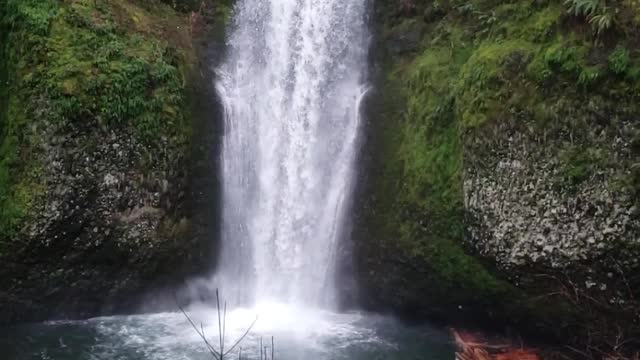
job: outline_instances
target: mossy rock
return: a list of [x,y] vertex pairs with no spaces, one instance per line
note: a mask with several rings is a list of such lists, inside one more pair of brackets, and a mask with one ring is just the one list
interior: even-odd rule
[[520,88],[520,84],[513,84],[519,80],[536,50],[535,45],[526,41],[515,40],[483,44],[477,48],[461,70],[457,105],[460,112],[460,118],[463,127],[470,128],[480,126],[487,122],[505,117],[501,112],[509,109],[505,104],[514,103],[521,107],[528,94],[521,94],[514,90]]
[[[392,303],[397,310],[408,304],[414,313],[427,312],[434,308],[447,309],[444,316],[459,317],[461,313],[451,303],[469,306],[467,316],[472,319],[474,310],[488,312],[505,323],[524,322],[527,329],[580,343],[576,335],[587,325],[592,328],[614,310],[588,312],[568,298],[544,296],[558,291],[559,282],[542,280],[531,273],[580,279],[585,268],[576,263],[561,271],[540,265],[505,267],[473,240],[479,236],[492,237],[492,229],[482,229],[483,218],[467,211],[476,172],[493,173],[502,158],[509,158],[506,144],[521,138],[538,144],[537,151],[552,160],[541,170],[549,172],[547,190],[569,195],[603,179],[610,192],[617,195],[624,207],[637,191],[637,154],[632,155],[638,112],[638,46],[633,42],[639,29],[630,12],[631,2],[611,5],[617,21],[604,30],[590,15],[569,13],[571,4],[548,1],[441,1],[431,4],[419,4],[411,11],[400,11],[397,2],[380,0],[378,10],[383,45],[394,40],[393,34],[409,25],[423,27],[422,49],[409,53],[388,52],[380,62],[386,66],[378,87],[386,105],[371,116],[372,157],[378,165],[364,181],[371,195],[364,196],[356,240],[362,269],[373,268],[373,274],[361,274],[366,290],[381,293],[376,304]],[[630,329],[630,324],[619,311],[616,324]],[[602,332],[599,345],[615,334]],[[470,235],[471,231],[487,233]]]
[[[54,0],[36,1],[20,1],[8,0],[1,27],[12,31],[3,33],[3,55],[6,80],[3,87],[9,96],[3,97],[2,145],[0,149],[0,208],[3,212],[0,236],[4,241],[14,238],[24,217],[41,193],[43,186],[37,150],[42,141],[37,135],[39,127],[79,124],[91,117],[106,127],[134,128],[140,140],[152,144],[161,135],[180,143],[186,142],[189,136],[188,113],[185,109],[185,83],[194,59],[190,45],[190,38],[186,22],[162,6],[147,9],[126,1],[109,2],[88,0],[62,4]],[[171,32],[160,32],[165,28],[171,28]]]
[[[157,286],[160,281],[174,281],[200,265],[198,255],[203,249],[188,236],[190,215],[186,206],[193,123],[191,89],[205,81],[198,70],[190,14],[178,12],[157,0],[6,0],[1,5],[0,96],[0,121],[0,260],[4,265],[0,271],[0,290],[38,310],[31,314],[26,310],[12,314],[10,308],[0,311],[0,321],[39,320],[52,316],[93,316],[103,311],[112,312],[125,307],[148,286]],[[53,284],[49,274],[63,274]],[[73,302],[61,301],[61,297],[73,297]],[[181,254],[172,259],[167,254]]]

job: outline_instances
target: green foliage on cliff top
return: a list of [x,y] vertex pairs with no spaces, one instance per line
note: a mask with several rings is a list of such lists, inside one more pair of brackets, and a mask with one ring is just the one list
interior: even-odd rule
[[80,127],[86,123],[133,132],[138,140],[151,146],[162,136],[177,144],[185,143],[190,130],[185,98],[186,78],[193,60],[188,19],[156,1],[98,0],[5,0],[0,19],[3,37],[1,63],[7,82],[1,88],[8,96],[3,97],[0,127],[0,242],[15,238],[23,220],[44,190],[42,171],[42,136],[44,129],[58,129],[64,126]]
[[[179,110],[183,103],[184,78],[180,68],[186,55],[179,47],[188,46],[189,38],[177,29],[166,30],[177,34],[166,33],[159,29],[155,23],[158,19],[152,14],[125,1],[109,2],[84,0],[60,7],[45,37],[42,51],[23,52],[24,61],[34,63],[35,67],[26,68],[21,80],[21,88],[33,95],[46,93],[50,120],[65,122],[83,121],[88,115],[107,125],[134,126],[141,137],[153,140],[158,133],[170,134],[182,132],[186,127],[178,125],[185,120]],[[186,43],[169,45],[170,40]],[[175,22],[177,28],[182,22]]]

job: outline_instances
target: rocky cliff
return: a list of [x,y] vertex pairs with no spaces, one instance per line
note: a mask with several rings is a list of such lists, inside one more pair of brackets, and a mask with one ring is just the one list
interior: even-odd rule
[[[178,281],[187,274],[203,268],[203,261],[210,258],[210,238],[201,229],[203,221],[193,211],[205,184],[191,182],[191,173],[212,170],[199,163],[211,149],[202,149],[201,139],[192,133],[203,126],[197,121],[213,121],[215,115],[192,94],[206,90],[211,78],[205,78],[210,64],[201,65],[192,40],[206,21],[201,13],[182,13],[165,4],[152,0],[67,1],[47,0],[8,0],[0,4],[2,24],[2,80],[0,174],[0,322],[46,319],[50,317],[81,317],[130,309],[141,294],[158,286]],[[222,4],[215,8],[208,8],[213,22],[222,20],[228,11]]]
[[423,2],[377,1],[378,43],[376,66],[378,91],[371,105],[360,211],[355,233],[357,262],[365,301],[372,308],[393,308],[409,314],[467,322],[473,319],[498,326],[514,325],[521,330],[612,352],[634,349],[640,322],[640,281],[638,277],[640,246],[640,214],[638,208],[640,141],[639,107],[640,65],[637,60],[640,13],[635,2],[571,1],[443,1]]

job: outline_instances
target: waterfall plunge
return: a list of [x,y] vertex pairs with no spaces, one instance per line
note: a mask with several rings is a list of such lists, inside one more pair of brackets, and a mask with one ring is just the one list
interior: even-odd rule
[[365,20],[367,0],[239,0],[235,10],[234,26],[228,43],[229,51],[226,61],[219,67],[217,88],[225,109],[225,134],[222,152],[223,174],[223,227],[220,261],[214,281],[230,302],[249,304],[259,301],[272,301],[311,306],[327,305],[333,298],[336,253],[350,207],[359,125],[359,104],[365,92],[368,38]]

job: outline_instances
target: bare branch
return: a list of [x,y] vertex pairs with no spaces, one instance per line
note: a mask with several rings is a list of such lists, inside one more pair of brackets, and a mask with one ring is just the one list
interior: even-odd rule
[[226,332],[226,324],[227,308],[227,304],[225,300],[224,305],[224,309],[222,327],[222,341],[220,351],[222,353],[224,353],[225,338]]
[[206,338],[203,332],[201,333],[198,329],[198,328],[186,312],[182,307],[183,306],[178,305],[178,306],[180,310],[194,329],[202,339],[205,343],[209,351],[214,358],[215,359],[221,360],[222,359],[222,355],[215,350],[210,344]]
[[253,322],[245,332],[234,344],[224,355],[225,355],[231,352],[238,345],[239,345],[242,340],[246,337],[253,327],[257,321],[258,320],[258,316],[257,315],[255,319]]
[[221,321],[220,306],[219,291],[220,290],[216,289],[217,313],[218,317],[219,337],[220,346],[221,360],[224,356],[223,347],[224,347],[223,340],[223,335]]
[[[204,342],[212,356],[216,360],[223,360],[243,341],[253,328],[258,320],[258,315],[239,339],[227,350],[225,352],[227,303],[224,301],[224,308],[221,310],[219,292],[216,288],[216,300],[218,319],[219,338],[220,346],[219,350],[216,350],[207,339],[205,333],[203,324],[200,322],[200,330],[196,325],[184,309],[179,303],[176,296],[176,302],[177,306],[188,321],[192,327]],[[239,360],[242,360],[242,349],[240,346]],[[273,345],[274,341],[272,336],[272,360],[274,355]],[[262,337],[261,340],[261,353],[263,352],[262,345]],[[266,349],[264,353],[267,357]]]

